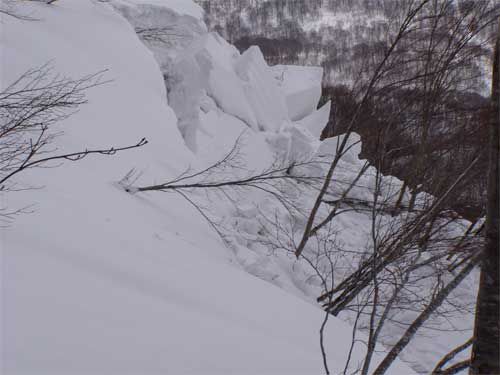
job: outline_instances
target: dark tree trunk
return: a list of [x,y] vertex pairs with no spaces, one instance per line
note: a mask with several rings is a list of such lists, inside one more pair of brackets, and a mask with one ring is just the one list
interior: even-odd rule
[[470,373],[474,375],[485,375],[500,374],[500,321],[499,306],[500,295],[499,238],[499,155],[500,142],[499,138],[500,116],[500,26],[499,28],[494,58],[492,93],[492,114],[490,124],[490,136],[489,153],[490,161],[488,175],[488,194],[486,228],[486,243],[482,261],[480,283],[476,309],[474,336]]

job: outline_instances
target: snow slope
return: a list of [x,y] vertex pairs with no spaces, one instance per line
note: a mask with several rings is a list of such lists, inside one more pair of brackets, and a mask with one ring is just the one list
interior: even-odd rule
[[[317,307],[242,271],[234,254],[228,250],[195,209],[177,195],[165,194],[129,195],[115,185],[132,167],[140,171],[142,183],[157,182],[177,175],[190,164],[203,163],[205,157],[216,158],[222,144],[230,145],[245,123],[223,112],[214,110],[201,113],[201,148],[196,156],[186,145],[177,125],[177,118],[168,104],[162,73],[154,56],[140,41],[129,22],[108,3],[89,0],[60,0],[51,5],[24,3],[19,6],[40,20],[30,23],[2,15],[2,85],[6,85],[26,70],[51,61],[55,72],[76,78],[104,69],[111,82],[88,92],[89,104],[64,122],[64,134],[56,140],[60,151],[131,144],[145,136],[150,142],[146,147],[108,158],[89,158],[77,163],[66,163],[58,168],[30,170],[17,182],[40,189],[2,195],[2,204],[13,209],[35,204],[31,214],[19,215],[11,225],[1,229],[2,305],[2,374],[129,374],[272,375],[285,374],[310,375],[323,373],[317,333],[324,314]],[[327,332],[327,345],[332,371],[341,372],[349,348],[351,328],[340,320],[332,319]],[[200,15],[193,4],[186,0],[127,1],[132,7],[139,3],[167,6],[179,14]],[[254,133],[252,144],[261,144],[263,157],[270,152],[265,133]],[[394,374],[410,374],[410,369],[397,362],[392,369]],[[215,137],[221,131],[227,131],[228,137]],[[359,359],[360,351],[355,351],[354,358]],[[215,108],[206,102],[204,108]]]

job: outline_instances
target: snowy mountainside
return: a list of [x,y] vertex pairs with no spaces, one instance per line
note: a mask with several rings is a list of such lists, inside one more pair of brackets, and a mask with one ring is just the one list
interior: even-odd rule
[[[113,0],[109,2],[60,0],[52,5],[22,3],[23,9],[41,19],[35,23],[4,17],[4,84],[28,69],[52,61],[54,72],[76,77],[104,69],[111,82],[88,91],[89,103],[63,123],[64,134],[56,139],[61,150],[130,144],[145,136],[149,141],[148,146],[109,158],[88,158],[77,164],[67,163],[57,168],[30,170],[19,183],[44,188],[2,196],[4,206],[21,207],[36,203],[33,213],[19,216],[10,226],[1,229],[3,290],[2,362],[5,373],[166,374],[306,375],[323,373],[317,332],[324,316],[315,301],[322,289],[312,269],[275,243],[266,243],[266,231],[282,223],[301,229],[315,193],[288,185],[282,189],[297,205],[293,215],[262,191],[238,191],[232,196],[204,193],[192,195],[220,230],[219,234],[191,203],[178,194],[152,192],[129,194],[117,182],[135,169],[133,184],[143,186],[177,178],[188,170],[198,171],[220,160],[238,143],[238,159],[217,177],[240,178],[278,163],[299,165],[291,172],[310,177],[324,170],[320,163],[307,169],[300,166],[301,161],[334,153],[340,138],[319,142],[319,134],[328,120],[330,103],[316,110],[321,86],[321,69],[266,65],[258,47],[241,53],[216,33],[208,33],[196,4],[182,0]],[[428,335],[407,349],[403,359],[422,372],[468,333],[459,331],[445,343]],[[326,346],[332,372],[343,372],[352,337],[352,326],[332,316],[327,327]],[[369,216],[355,211],[339,218],[335,229],[346,249],[364,249],[369,235]],[[353,136],[336,179],[349,182],[361,167],[359,137]],[[375,171],[371,167],[351,192],[353,198],[371,199]],[[385,333],[383,343],[390,345],[403,328],[393,327]],[[351,365],[354,370],[364,356],[363,346],[355,346]],[[397,361],[388,373],[412,374],[410,367]],[[386,176],[387,188],[397,190],[402,182]],[[471,297],[474,281],[460,291],[466,299]],[[333,185],[328,198],[339,198]],[[351,258],[340,269],[348,272]]]
[[[242,374],[262,375],[323,373],[317,333],[323,314],[317,307],[243,272],[235,263],[235,255],[227,249],[200,214],[179,196],[170,194],[130,195],[115,184],[133,167],[141,172],[141,182],[148,183],[177,176],[189,165],[203,165],[209,157],[213,160],[248,126],[232,114],[225,112],[205,95],[201,96],[200,126],[196,128],[198,150],[195,154],[184,142],[190,138],[178,128],[176,110],[169,105],[160,64],[140,41],[129,22],[106,2],[61,0],[51,5],[30,2],[20,3],[18,7],[40,20],[29,22],[2,15],[3,86],[28,69],[51,62],[55,73],[76,77],[106,69],[106,77],[113,81],[88,91],[88,103],[60,125],[64,133],[55,140],[60,151],[96,147],[128,145],[145,136],[150,143],[143,148],[109,158],[89,158],[77,163],[66,163],[56,168],[31,170],[16,182],[36,189],[2,195],[2,205],[15,208],[35,204],[31,213],[17,216],[14,222],[1,229],[2,296],[2,373],[9,374]],[[259,148],[251,163],[265,165],[274,154],[267,137],[284,139],[288,151],[295,132],[292,122],[284,117],[284,130],[265,132],[248,131],[247,145]],[[337,371],[341,370],[349,348],[350,326],[333,318],[327,334],[331,365]],[[240,66],[248,79],[237,82],[245,96],[247,108],[265,104],[258,101],[253,91],[260,77],[253,77],[263,66]],[[115,1],[113,6],[163,6],[180,17],[175,22],[184,22],[187,1],[144,1]],[[400,362],[392,366],[395,374],[412,372]],[[195,35],[203,28],[193,18],[187,26]],[[354,356],[359,359],[363,351],[355,350]],[[208,87],[195,87],[201,92]]]

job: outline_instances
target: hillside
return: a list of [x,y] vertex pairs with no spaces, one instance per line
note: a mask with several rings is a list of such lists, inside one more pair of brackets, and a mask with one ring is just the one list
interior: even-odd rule
[[[48,76],[78,78],[101,71],[99,84],[86,90],[86,102],[56,123],[47,154],[127,146],[146,138],[149,144],[112,155],[91,155],[76,162],[54,162],[19,173],[10,189],[2,189],[2,207],[6,224],[0,228],[2,279],[2,371],[6,374],[162,374],[311,375],[324,373],[318,332],[326,314],[316,299],[327,290],[322,278],[339,284],[370,256],[373,218],[363,205],[384,204],[377,217],[381,237],[404,230],[413,217],[411,213],[389,211],[385,206],[394,205],[403,182],[389,175],[383,176],[359,158],[362,148],[358,134],[351,134],[325,199],[333,202],[347,198],[345,212],[313,238],[298,259],[293,253],[330,159],[345,138],[338,136],[320,141],[321,132],[329,120],[331,102],[317,108],[321,97],[322,68],[284,65],[269,66],[258,46],[241,51],[204,25],[202,9],[189,0],[59,0],[51,4],[22,2],[9,9],[32,19],[22,19],[2,13],[2,91],[28,70],[41,68]],[[423,306],[433,297],[428,294],[456,275],[448,269],[462,259],[448,256],[443,246],[462,237],[471,223],[457,217],[436,219],[440,227],[432,236],[435,241],[426,252],[411,242],[408,254],[383,270],[384,281],[409,262],[419,265],[410,271],[414,283],[404,290],[381,333],[370,368],[374,369],[418,312],[406,306]],[[443,355],[469,337],[473,317],[468,309],[475,299],[476,275],[474,271],[443,305],[442,310],[386,373],[396,375],[428,372]],[[357,372],[365,356],[366,331],[369,313],[359,314],[362,301],[354,298],[342,315],[329,317],[324,341],[331,373]],[[276,179],[224,188],[220,184],[269,174]],[[418,193],[417,208],[426,209],[434,198],[425,193]],[[184,182],[189,188],[147,190],[166,182],[170,186]],[[390,295],[394,286],[381,280],[381,300]],[[330,208],[323,206],[318,216],[328,218]],[[371,290],[365,290],[359,298],[371,298]],[[405,193],[401,200],[407,205],[411,195]]]

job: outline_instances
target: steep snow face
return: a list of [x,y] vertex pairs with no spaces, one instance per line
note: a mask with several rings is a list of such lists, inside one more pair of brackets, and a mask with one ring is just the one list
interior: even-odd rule
[[283,92],[278,85],[258,48],[252,48],[240,55],[234,46],[230,45],[216,33],[211,33],[198,38],[182,53],[177,58],[167,79],[167,85],[169,89],[169,100],[180,120],[179,125],[188,145],[192,150],[197,151],[196,137],[199,126],[199,109],[204,101],[211,100],[224,112],[233,116],[244,122],[248,127],[254,130],[271,131],[279,131],[282,126],[290,122]]
[[226,113],[230,114],[244,122],[249,127],[256,130],[258,126],[256,115],[251,105],[246,99],[245,91],[241,80],[234,69],[234,64],[239,55],[238,51],[216,34],[207,34],[194,41],[186,51],[179,56],[172,69],[172,75],[168,81],[170,102],[179,117],[179,126],[189,147],[193,150],[197,150],[196,138],[199,126],[199,111],[201,102],[205,97],[209,98]]
[[[146,184],[174,178],[191,165],[203,165],[224,152],[247,125],[235,116],[222,111],[208,95],[201,95],[193,109],[200,112],[200,147],[196,155],[186,146],[173,111],[167,102],[167,95],[158,63],[140,41],[131,25],[108,2],[60,0],[51,5],[23,2],[19,7],[40,21],[26,22],[2,15],[3,86],[8,84],[26,70],[51,61],[55,71],[75,78],[104,69],[112,82],[88,91],[89,104],[61,124],[64,134],[55,139],[60,151],[132,144],[146,136],[151,143],[142,148],[108,158],[88,158],[78,163],[66,163],[56,168],[31,170],[16,182],[39,189],[3,194],[2,205],[13,209],[34,204],[33,213],[18,216],[10,226],[1,228],[2,304],[2,374],[162,374],[239,375],[318,374],[323,372],[317,333],[324,315],[318,308],[241,271],[240,265],[244,260],[258,272],[270,270],[254,264],[249,255],[254,251],[256,262],[264,260],[264,253],[241,246],[238,254],[229,251],[197,211],[178,195],[164,194],[129,195],[115,185],[132,167],[141,173],[141,183]],[[325,335],[332,372],[342,371],[349,350],[351,327],[332,318]],[[267,132],[250,131],[248,139],[250,166],[266,165],[275,155]],[[168,5],[177,15],[192,8],[190,1],[127,1],[127,6],[140,6],[145,13],[148,5]],[[294,284],[289,262],[280,258],[269,267],[283,266],[278,282]],[[299,128],[273,135],[287,141],[287,151],[296,132],[305,140],[309,131]],[[240,226],[251,222],[254,206],[241,203]],[[394,374],[412,373],[404,366],[397,362],[392,369]],[[251,83],[258,61],[255,66],[241,68]],[[361,348],[355,348],[353,360],[358,361],[364,356]],[[248,107],[252,108],[247,91],[242,90]],[[227,85],[228,97],[234,88]]]
[[313,112],[316,108],[321,96],[321,85],[323,77],[323,69],[318,67],[287,66],[277,65],[272,67],[275,77],[279,82],[285,92],[288,111],[290,117],[294,122],[302,119]]
[[[167,83],[170,104],[179,118],[179,126],[188,147],[195,152],[199,149],[197,140],[200,130],[200,115],[216,109],[239,120],[252,130],[279,133],[278,137],[286,136],[284,153],[295,159],[314,152],[314,142],[309,135],[302,135],[298,129],[300,125],[292,122],[314,114],[321,94],[322,68],[276,67],[272,68],[267,65],[260,50],[254,46],[241,54],[216,33],[210,33],[196,38],[175,60],[173,66],[166,67]],[[324,127],[329,118],[314,118],[321,122],[316,127]],[[304,152],[298,149],[299,138],[310,138],[302,144]],[[329,108],[329,104],[320,110],[322,114]],[[276,74],[281,69],[282,74]]]
[[207,33],[206,27],[201,18],[202,13],[199,7],[190,1],[176,0],[142,0],[138,1],[126,0],[112,0],[111,3],[132,25],[143,42],[147,43],[150,50],[152,50],[158,62],[163,73],[168,75],[168,69],[172,64],[173,60],[179,52],[184,50],[197,36]]
[[244,83],[244,87],[247,100],[252,106],[256,115],[259,129],[263,130],[278,131],[283,124],[290,121],[288,115],[283,93],[279,88],[259,48],[254,46],[245,51],[236,62],[235,70],[240,78]]

